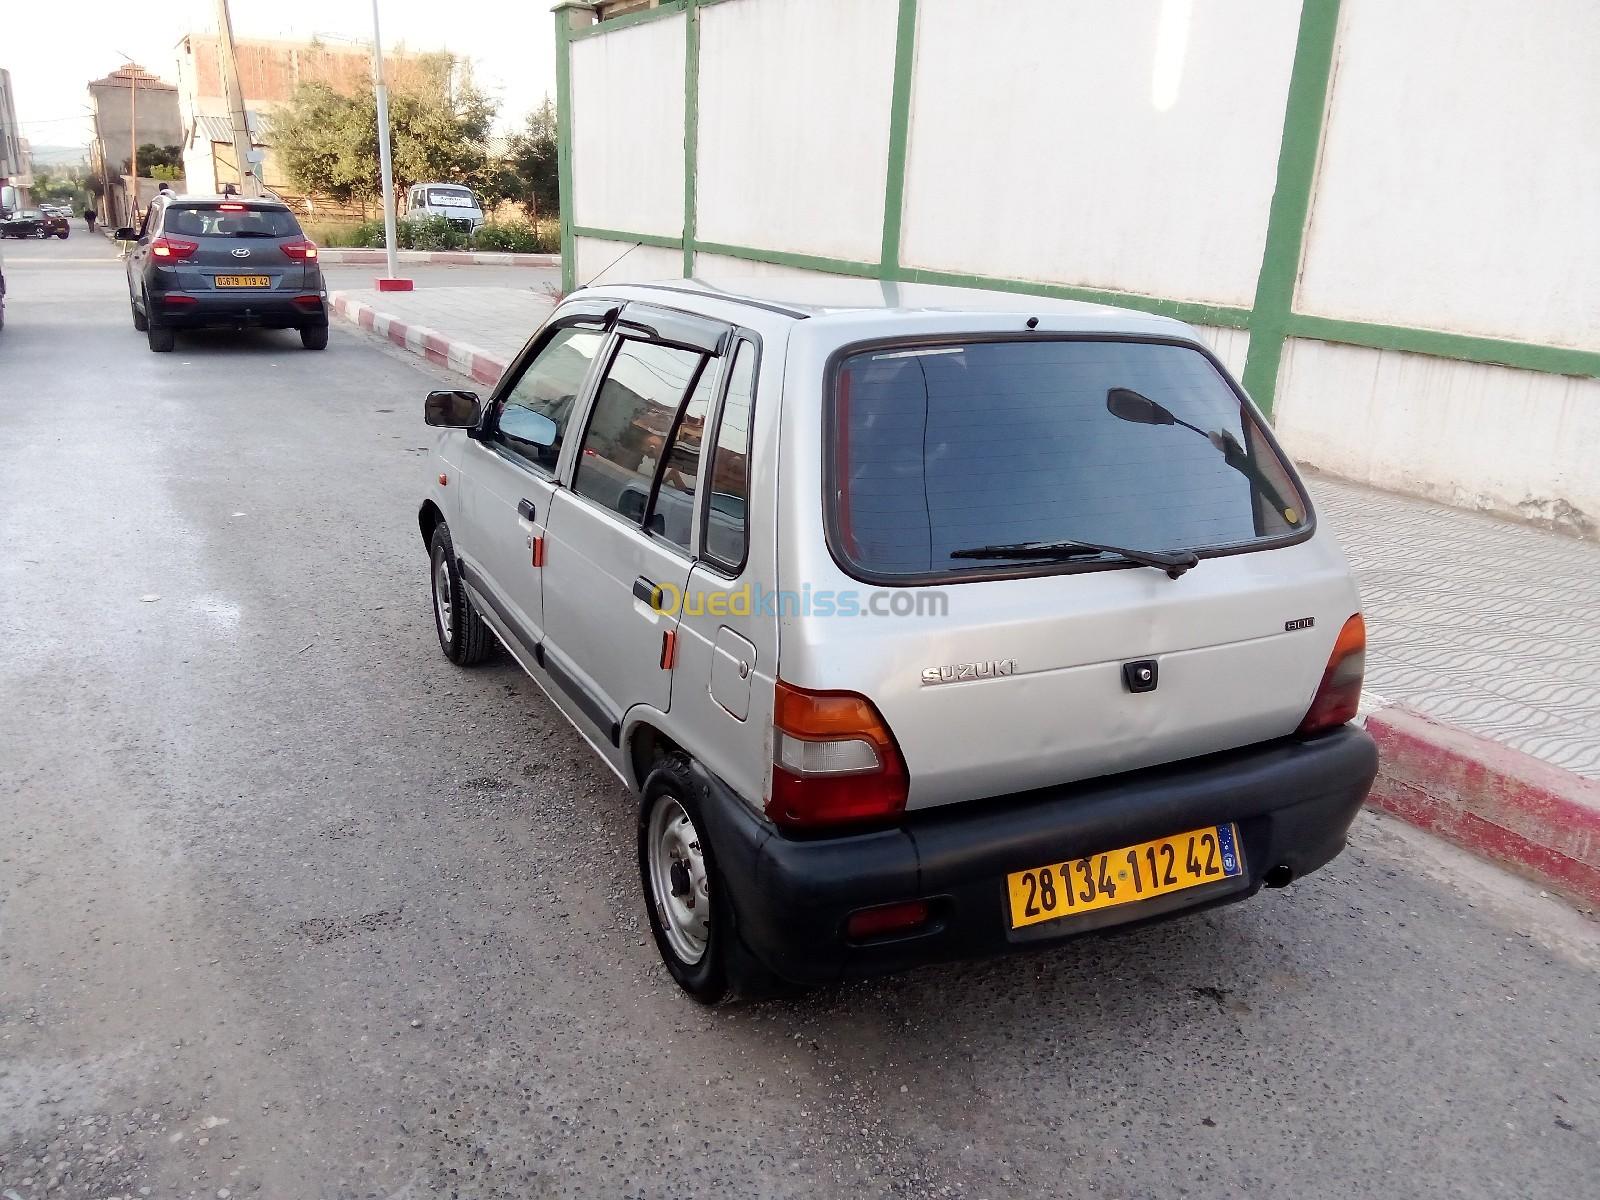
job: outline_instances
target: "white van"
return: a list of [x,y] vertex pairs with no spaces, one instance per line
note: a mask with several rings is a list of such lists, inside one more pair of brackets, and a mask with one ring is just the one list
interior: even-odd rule
[[470,666],[497,641],[534,677],[607,765],[641,797],[637,844],[642,891],[659,950],[674,979],[697,1000],[1008,951],[1241,899],[1312,872],[1337,855],[1377,770],[1374,743],[1356,726],[1365,642],[1356,587],[1340,549],[1254,406],[1192,329],[1168,319],[1098,306],[973,291],[821,280],[813,285],[679,283],[586,288],[563,301],[490,394],[433,392],[424,415],[439,430],[418,519],[431,559],[436,635],[450,660]]
[[438,183],[421,183],[412,186],[407,194],[406,220],[414,220],[431,216],[444,217],[464,232],[471,233],[485,224],[485,216],[478,198],[469,188],[458,184]]

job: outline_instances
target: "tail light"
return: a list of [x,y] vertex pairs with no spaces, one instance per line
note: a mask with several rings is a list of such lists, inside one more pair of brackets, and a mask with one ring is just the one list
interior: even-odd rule
[[280,248],[287,257],[295,261],[315,261],[318,257],[318,248],[314,243],[306,239],[300,239],[280,243]]
[[151,252],[154,257],[171,261],[188,259],[198,251],[199,243],[184,239],[164,235],[156,238],[151,244]]
[[775,685],[773,775],[766,813],[778,826],[793,830],[812,830],[830,826],[891,819],[904,811],[909,778],[899,748],[873,702],[858,694],[840,691],[811,691],[780,681]]
[[1358,712],[1363,681],[1366,640],[1364,621],[1358,612],[1346,621],[1339,634],[1315,695],[1298,731],[1304,735],[1338,726],[1354,718]]

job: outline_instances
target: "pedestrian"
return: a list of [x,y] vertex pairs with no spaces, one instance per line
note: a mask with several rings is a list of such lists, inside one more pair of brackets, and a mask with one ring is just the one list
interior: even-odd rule
[[87,226],[88,231],[92,234],[96,221],[96,215],[93,207],[86,207],[82,214]]
[[162,181],[158,187],[158,194],[167,194],[171,192],[170,186],[166,181]]

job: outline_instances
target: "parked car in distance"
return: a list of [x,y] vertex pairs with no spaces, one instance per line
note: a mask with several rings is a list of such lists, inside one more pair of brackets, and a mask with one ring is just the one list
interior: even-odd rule
[[0,237],[23,238],[40,236],[45,220],[44,214],[39,209],[18,209],[0,221]]
[[329,339],[325,289],[316,245],[306,238],[291,210],[278,201],[164,193],[151,202],[141,229],[119,228],[116,239],[133,243],[125,261],[133,326],[146,334],[151,351],[171,351],[179,330],[253,327],[298,330],[306,349],[323,350]]
[[413,220],[431,216],[445,217],[454,226],[469,234],[486,223],[480,201],[471,190],[463,185],[443,183],[422,183],[412,186],[407,195],[407,208],[404,219]]
[[1193,329],[1165,318],[1093,305],[966,290],[844,281],[799,285],[774,281],[681,282],[581,289],[559,305],[485,400],[462,390],[430,393],[423,416],[438,431],[419,512],[441,649],[457,665],[477,663],[497,640],[540,685],[610,769],[639,795],[636,848],[644,906],[668,972],[696,1000],[1050,945],[1073,936],[1236,901],[1315,871],[1337,855],[1377,771],[1374,742],[1356,726],[1366,640],[1352,571],[1259,412]]

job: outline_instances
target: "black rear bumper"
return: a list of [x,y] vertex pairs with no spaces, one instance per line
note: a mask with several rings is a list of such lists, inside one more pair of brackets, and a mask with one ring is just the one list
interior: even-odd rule
[[[704,789],[704,815],[733,904],[739,937],[747,951],[781,977],[803,985],[892,971],[924,963],[981,957],[1047,944],[1111,925],[1123,926],[1245,898],[1258,890],[1272,870],[1275,882],[1307,874],[1335,858],[1377,772],[1377,749],[1363,730],[1347,727],[1306,740],[1290,739],[1134,773],[915,813],[893,829],[805,841],[783,836],[720,781],[695,768]],[[1237,822],[1246,870],[1240,878],[1012,931],[1006,909],[1005,875],[1228,821]],[[931,900],[931,923],[913,935],[855,944],[844,935],[847,916],[861,907],[922,898]]]
[[[232,294],[224,292],[154,292],[150,294],[151,316],[159,326],[182,330],[214,328],[304,328],[328,324],[328,313],[320,292],[257,291]],[[169,295],[179,300],[176,304],[168,300]]]

